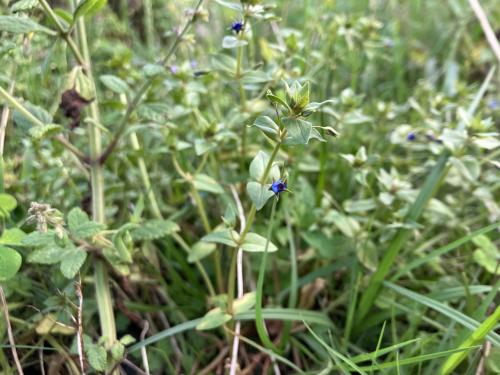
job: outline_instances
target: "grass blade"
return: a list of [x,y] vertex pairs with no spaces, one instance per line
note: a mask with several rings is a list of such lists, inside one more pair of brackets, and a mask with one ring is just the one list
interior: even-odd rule
[[[411,232],[407,229],[402,228],[398,232],[387,249],[377,270],[371,277],[368,287],[361,298],[357,316],[357,322],[360,322],[367,314],[373,305],[379,293],[381,287],[403,245],[407,242]],[[416,200],[410,209],[406,218],[406,222],[417,222],[426,205],[437,189],[440,183],[446,174],[446,165],[449,158],[449,152],[443,151],[435,165],[425,181]],[[474,114],[492,79],[496,67],[492,67],[469,107],[467,112],[469,117]],[[461,120],[457,127],[459,128],[465,126]]]
[[[474,346],[470,347],[455,349],[439,352],[421,355],[409,358],[403,359],[397,359],[396,361],[392,361],[384,363],[378,365],[379,369],[385,369],[390,368],[407,365],[412,365],[431,360],[438,358],[449,356],[451,354],[459,353],[464,352],[466,353],[471,350],[480,348],[480,346]],[[364,366],[359,369],[365,370],[369,370],[372,366]]]
[[[416,302],[424,305],[439,312],[455,321],[461,325],[471,330],[475,331],[480,327],[480,323],[466,315],[442,303],[430,298],[401,287],[389,282],[384,282],[384,286],[385,286],[406,297]],[[495,346],[500,346],[500,335],[493,332],[488,333],[488,339],[490,339]]]
[[395,281],[405,274],[418,267],[428,262],[437,257],[447,253],[470,241],[475,237],[479,235],[487,233],[499,227],[500,221],[477,230],[451,243],[432,251],[427,255],[421,258],[415,260],[409,263],[396,273],[396,275],[391,278],[391,281]]
[[[462,349],[476,345],[481,344],[484,340],[487,334],[492,331],[500,319],[500,306],[497,306],[495,312],[482,323],[459,347],[459,349]],[[463,351],[452,354],[446,361],[441,369],[441,374],[446,375],[450,373],[464,360],[467,355],[467,351]]]
[[357,371],[361,374],[367,374],[364,371],[348,358],[342,354],[332,348],[313,331],[308,324],[304,321],[304,324],[309,331],[314,337],[327,351],[332,357],[334,359],[338,359],[345,363],[352,368]]
[[[409,229],[401,228],[392,241],[381,262],[377,270],[371,277],[368,287],[361,297],[357,318],[357,322],[360,322],[367,314],[373,305],[382,285],[403,245],[406,243],[411,233]],[[449,156],[448,152],[444,151],[439,158],[437,162],[428,176],[416,200],[409,211],[406,221],[411,222],[417,221],[424,209],[427,203],[433,195],[437,188],[445,173],[445,169]]]
[[[334,328],[333,324],[331,321],[325,314],[317,312],[298,309],[274,308],[266,308],[262,310],[263,318],[269,320],[296,321],[304,321],[313,324],[323,325],[330,328]],[[161,340],[180,333],[194,329],[201,322],[202,318],[199,318],[182,323],[151,336],[146,339],[135,344],[128,349],[129,353],[140,349],[145,346],[150,345]],[[235,320],[240,320],[242,321],[255,319],[255,310],[250,310],[235,316]]]

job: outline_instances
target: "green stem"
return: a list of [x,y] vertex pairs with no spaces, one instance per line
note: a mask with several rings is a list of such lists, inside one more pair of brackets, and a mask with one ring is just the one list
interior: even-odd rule
[[[290,260],[291,268],[290,293],[288,305],[289,308],[295,308],[297,303],[298,293],[298,280],[297,259],[295,242],[292,230],[289,213],[288,206],[285,201],[284,207],[285,211],[285,218],[287,227],[288,237],[290,249]],[[282,336],[280,342],[280,348],[283,349],[289,340],[291,328],[291,322],[285,320]]]
[[[210,233],[212,229],[206,212],[204,204],[199,193],[194,184],[191,184],[191,191],[200,216],[206,233]],[[221,266],[221,259],[219,251],[215,251],[213,254],[214,270],[215,268],[217,287],[220,292],[224,291],[223,290],[223,276]]]
[[86,60],[80,51],[80,50],[76,44],[60,22],[58,17],[53,10],[49,4],[44,0],[39,0],[39,2],[42,7],[47,15],[55,25],[61,37],[65,40],[72,51],[79,64],[83,66],[86,71],[89,67],[87,58]]
[[[138,161],[139,168],[141,173],[141,177],[143,185],[147,191],[147,196],[153,215],[158,219],[164,219],[160,209],[154,192],[152,188],[149,176],[144,159],[139,156]],[[215,291],[206,271],[200,261],[196,261],[195,264],[204,280],[210,295],[213,297],[216,295]],[[181,247],[185,251],[189,254],[190,252],[190,248],[179,234],[175,233],[172,236],[174,239]],[[140,150],[140,146],[139,141],[135,132],[132,132],[130,136],[130,141],[133,149],[137,151]]]
[[[156,197],[151,185],[150,181],[149,176],[144,158],[141,155],[137,160],[139,168],[143,185],[147,193],[147,197],[150,204],[153,215],[154,216],[159,219],[163,219]],[[132,148],[136,151],[140,151],[140,146],[138,138],[135,132],[131,132],[129,137]]]
[[[101,123],[97,97],[90,104],[90,114],[93,121],[88,124],[89,143],[91,163],[90,169],[91,181],[92,207],[92,216],[94,221],[101,223],[105,223],[105,207],[104,186],[103,165],[96,161],[101,153],[101,129],[94,123]],[[94,272],[96,299],[99,317],[101,324],[102,335],[108,349],[115,343],[117,338],[112,296],[110,286],[108,272],[105,264],[103,260],[96,260]],[[77,20],[77,31],[79,46],[82,52],[84,61],[86,68],[86,73],[95,89],[95,82],[93,78],[92,69],[84,19],[83,16]],[[110,366],[111,368],[115,365],[111,362]],[[118,371],[113,371],[114,375]]]
[[[133,98],[129,104],[125,113],[119,124],[118,128],[112,140],[100,156],[98,161],[104,163],[118,143],[126,128],[132,114],[149,88],[157,77],[156,75],[153,75],[141,85]],[[193,15],[179,34],[165,57],[160,61],[159,65],[165,66],[173,55],[180,43],[184,35],[195,20],[196,15],[204,0],[199,0],[193,11]]]
[[[243,53],[243,46],[239,46],[237,49],[236,63],[235,78],[237,79],[240,97],[240,101],[241,111],[245,113],[246,100],[246,96],[242,81],[241,80],[241,72]],[[245,157],[246,153],[247,135],[247,128],[246,124],[243,124],[242,131],[241,156],[242,169],[244,169]],[[240,33],[238,37],[239,40],[243,39],[244,28]],[[243,18],[243,24],[245,21]]]
[[[216,293],[211,281],[206,272],[206,271],[200,261],[196,261],[195,263],[201,275],[204,280],[208,290],[211,297],[215,297]],[[174,232],[172,236],[176,241],[188,254],[190,253],[190,249],[189,247],[179,234],[178,234]]]
[[[261,179],[259,182],[264,183],[267,179],[269,175],[271,169],[278,152],[281,146],[281,141],[276,143],[270,158],[267,164]],[[243,242],[251,227],[253,223],[255,216],[256,212],[256,208],[254,204],[252,204],[247,220],[245,227],[242,232],[240,238],[240,243]]]
[[[44,126],[45,124],[37,118],[30,112],[15,98],[11,95],[4,89],[0,86],[0,98],[3,98],[11,108],[13,108],[18,111],[21,115],[31,122],[34,126]],[[56,136],[55,139],[62,145],[67,149],[77,156],[81,160],[85,160],[86,156],[66,139],[62,136]]]
[[233,305],[235,293],[236,278],[237,260],[237,255],[238,251],[236,249],[232,249],[232,253],[231,260],[229,275],[228,283],[227,298],[228,313],[232,315],[233,309]]
[[211,228],[206,212],[203,201],[200,196],[198,191],[193,184],[191,184],[192,186],[191,191],[200,216],[201,217],[205,232],[207,233],[211,233]]
[[264,252],[262,256],[259,272],[256,294],[255,317],[255,322],[258,334],[260,339],[265,346],[269,349],[274,351],[278,351],[278,349],[271,340],[268,335],[262,313],[263,292],[263,288],[268,252],[268,248],[273,227],[277,201],[276,199],[273,203],[270,219],[266,243]]
[[143,0],[144,18],[145,34],[146,40],[146,44],[148,49],[148,53],[151,54],[154,52],[154,45],[155,37],[154,30],[153,13],[153,9],[152,0]]

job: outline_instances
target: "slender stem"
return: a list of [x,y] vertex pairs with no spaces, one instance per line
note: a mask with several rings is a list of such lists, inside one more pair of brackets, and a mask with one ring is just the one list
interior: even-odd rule
[[268,225],[268,230],[265,248],[264,252],[262,256],[257,284],[256,296],[255,315],[255,322],[258,334],[260,339],[265,346],[269,349],[274,351],[278,351],[278,349],[270,339],[267,333],[262,313],[263,289],[264,279],[267,261],[269,243],[272,232],[274,221],[275,214],[276,210],[277,201],[276,199],[273,203],[270,221]]
[[[153,75],[141,85],[137,92],[129,104],[125,113],[112,140],[102,153],[98,159],[101,164],[103,164],[117,145],[127,126],[129,119],[141,100],[156,78],[157,76]],[[160,65],[166,65],[178,47],[184,35],[193,23],[195,20],[197,13],[203,2],[203,0],[199,0],[193,12],[193,15],[184,27],[177,37],[166,56],[160,61]]]
[[[229,375],[236,375],[237,363],[239,347],[239,337],[241,329],[241,322],[237,321],[235,325],[235,334],[233,340],[230,368]],[[237,283],[238,289],[237,293],[238,299],[242,297],[244,293],[243,268],[243,251],[240,247],[237,252],[236,268],[237,276]],[[237,210],[239,215],[240,223],[240,233],[242,232],[246,224],[246,220],[241,202],[235,187],[231,185],[231,191],[234,199],[236,203]]]
[[[153,215],[154,216],[159,219],[163,219],[155,194],[152,188],[149,176],[144,158],[140,155],[137,160],[143,184],[146,191],[147,197],[150,204]],[[129,137],[133,150],[140,151],[140,146],[138,138],[135,132],[131,132]]]
[[228,312],[232,315],[234,298],[236,276],[237,256],[237,251],[232,250],[231,260],[230,267],[228,283],[227,302],[228,308]]
[[[94,123],[101,123],[100,118],[97,96],[90,104],[90,114],[93,121],[89,122],[87,127],[88,131],[91,163],[90,167],[91,183],[92,205],[92,216],[94,221],[101,223],[105,223],[105,207],[104,184],[103,166],[95,161],[101,153],[101,129]],[[101,324],[102,335],[105,339],[106,347],[109,348],[115,343],[117,338],[112,295],[110,287],[108,272],[104,261],[99,259],[95,263],[94,273],[96,298],[98,312]],[[77,31],[79,46],[82,52],[87,75],[95,88],[95,82],[93,78],[92,69],[84,19],[83,16],[77,20]],[[113,363],[111,363],[109,368],[113,368]],[[111,373],[116,374],[115,370]]]
[[6,321],[7,330],[9,342],[11,346],[12,355],[18,371],[19,375],[23,375],[23,371],[16,349],[14,337],[10,323],[8,308],[7,303],[5,296],[4,291],[0,284],[0,298],[3,308],[4,313],[4,317]]
[[198,190],[193,186],[195,185],[191,184],[192,186],[191,191],[197,207],[200,217],[201,217],[205,232],[210,233],[211,232],[211,228],[206,212],[203,201],[200,196]]
[[[239,94],[240,98],[240,103],[241,111],[245,113],[246,101],[246,97],[245,90],[241,78],[241,74],[243,54],[243,50],[244,46],[238,46],[237,49],[236,63],[235,72],[235,77],[238,83]],[[242,169],[244,169],[245,157],[246,153],[247,135],[247,128],[246,124],[243,124],[242,131],[241,156],[240,160],[242,165]],[[243,28],[238,36],[238,40],[242,40],[245,32],[245,28]],[[247,27],[245,18],[243,15],[243,24]]]
[[[207,273],[200,261],[196,261],[195,263],[202,276],[209,291],[210,296],[213,297],[216,295],[215,290]],[[180,235],[174,232],[172,236],[187,253],[189,254],[190,250],[189,246],[185,242]]]
[[72,51],[75,57],[79,64],[83,66],[86,71],[89,67],[87,58],[86,60],[80,51],[80,50],[76,44],[60,22],[58,17],[53,10],[46,0],[39,0],[39,2],[46,14],[51,20],[55,25],[61,37],[65,40]]
[[148,53],[151,54],[154,52],[154,47],[155,35],[154,30],[153,9],[153,5],[151,0],[143,0],[144,20],[145,32],[146,44],[148,49]]
[[[183,170],[174,155],[172,161],[175,169],[187,182],[191,184],[191,190],[200,216],[201,216],[204,227],[206,233],[210,233],[211,229],[206,213],[203,203],[196,188],[193,183],[191,175]],[[215,268],[217,285],[219,291],[222,292],[223,290],[223,276],[221,266],[221,259],[220,252],[215,251],[213,254],[214,268]]]
[[[147,192],[147,196],[153,215],[158,219],[164,219],[160,209],[154,192],[152,188],[148,172],[144,160],[141,155],[138,159],[139,168],[141,173],[142,182]],[[216,294],[210,279],[205,269],[200,261],[196,261],[195,264],[203,278],[209,292],[212,297],[216,295]],[[190,248],[179,234],[175,233],[173,235],[174,240],[189,254],[190,252]],[[134,150],[140,150],[140,146],[139,141],[135,132],[132,132],[130,136],[130,141]]]
[[[297,303],[298,285],[298,280],[297,259],[295,241],[293,234],[288,207],[285,201],[284,207],[285,213],[285,217],[287,228],[289,245],[290,249],[290,260],[291,268],[290,293],[288,305],[289,308],[295,308]],[[282,336],[280,342],[280,348],[284,348],[287,343],[290,336],[291,326],[291,322],[287,321],[284,324]]]
[[[16,110],[24,117],[31,122],[34,126],[44,126],[45,124],[30,112],[15,98],[11,94],[1,87],[0,88],[0,98],[4,99],[8,105]],[[81,160],[87,160],[86,156],[66,139],[60,135],[55,137],[56,141],[57,141]]]
[[[263,184],[267,179],[277,154],[281,146],[281,141],[276,143],[267,165],[260,181]],[[251,227],[256,213],[256,208],[254,204],[252,204],[247,220],[245,227],[242,232],[240,238],[240,243],[243,242]]]

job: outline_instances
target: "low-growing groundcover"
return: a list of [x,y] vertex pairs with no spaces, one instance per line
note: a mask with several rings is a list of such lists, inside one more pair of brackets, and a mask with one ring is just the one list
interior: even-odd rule
[[500,72],[492,47],[500,29],[500,10],[496,0],[485,0],[481,4],[492,28],[489,44],[471,6],[476,1],[219,0],[143,1],[67,0],[5,0],[0,3],[0,229],[0,373],[51,374],[291,374],[492,374],[500,372],[499,289],[500,152]]

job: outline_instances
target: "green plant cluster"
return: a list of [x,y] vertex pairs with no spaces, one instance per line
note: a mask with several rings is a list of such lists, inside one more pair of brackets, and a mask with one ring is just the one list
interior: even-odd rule
[[[45,0],[0,1],[0,331],[0,373],[50,373],[253,374],[282,373],[317,374],[499,374],[500,350],[498,291],[500,284],[500,68],[467,1],[227,0],[138,1],[74,0],[50,3]],[[500,9],[494,0],[481,2],[491,25],[500,25]]]

